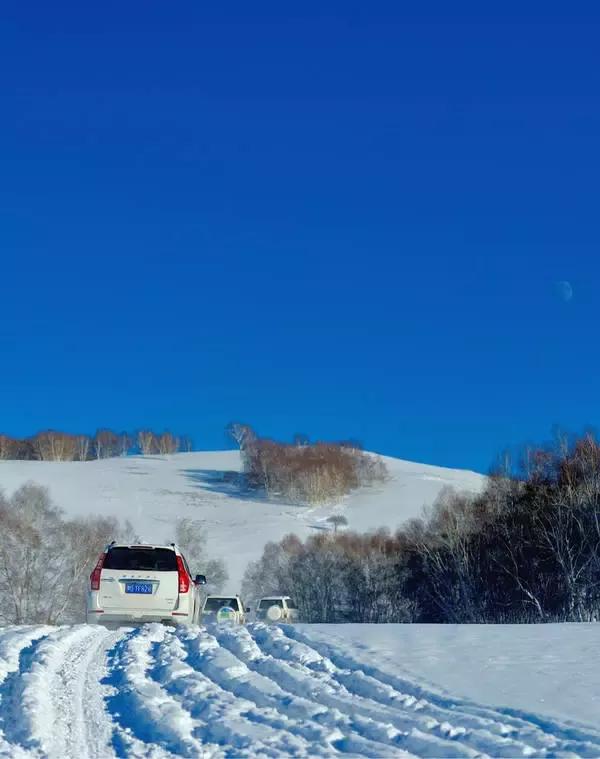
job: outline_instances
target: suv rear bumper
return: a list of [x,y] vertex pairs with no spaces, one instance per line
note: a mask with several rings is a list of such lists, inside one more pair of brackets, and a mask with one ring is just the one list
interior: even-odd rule
[[246,618],[238,612],[235,613],[228,619],[219,620],[217,614],[213,612],[200,612],[200,624],[206,624],[231,623],[237,625],[242,625],[246,624]]
[[166,624],[193,624],[192,615],[181,612],[174,613],[166,611],[162,613],[156,610],[142,613],[106,610],[102,612],[87,612],[86,619],[88,624],[97,624],[109,627],[120,626],[138,625],[155,622]]

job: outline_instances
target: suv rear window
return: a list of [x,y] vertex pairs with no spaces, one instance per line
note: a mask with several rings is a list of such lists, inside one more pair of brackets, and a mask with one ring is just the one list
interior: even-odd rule
[[217,611],[223,607],[230,607],[235,611],[239,611],[239,607],[237,599],[233,599],[224,597],[218,597],[216,598],[207,598],[204,607],[204,611]]
[[262,610],[267,609],[275,605],[283,609],[283,600],[279,599],[264,599],[260,601],[259,609]]
[[177,571],[176,553],[172,550],[161,548],[140,548],[116,547],[109,550],[104,560],[103,569],[124,570]]

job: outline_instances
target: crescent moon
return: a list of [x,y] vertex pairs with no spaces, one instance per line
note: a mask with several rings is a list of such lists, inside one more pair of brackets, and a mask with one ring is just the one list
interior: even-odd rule
[[565,280],[566,281],[559,281],[557,284],[557,292],[560,298],[564,302],[568,302],[572,300],[573,296],[573,290],[572,286],[570,282]]

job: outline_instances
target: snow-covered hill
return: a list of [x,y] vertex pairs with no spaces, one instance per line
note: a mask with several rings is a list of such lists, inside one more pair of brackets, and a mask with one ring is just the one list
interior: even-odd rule
[[[439,627],[386,625],[269,627],[263,626],[175,629],[154,625],[111,632],[95,626],[8,628],[0,631],[0,756],[16,759],[108,759],[112,757],[311,757],[340,755],[376,757],[599,757],[600,731],[593,707],[598,691],[598,678],[589,675],[583,684],[577,681],[577,671],[598,672],[590,663],[590,653],[598,654],[597,631],[593,625],[522,626],[519,636],[508,626],[501,632],[490,626]],[[428,658],[440,655],[437,686],[427,685],[413,674],[426,664]],[[572,721],[569,706],[560,714],[566,693],[579,700],[590,719],[587,725]],[[470,649],[487,652],[495,677],[482,678],[481,657],[470,663]],[[407,656],[405,645],[407,633],[423,636],[420,656]],[[486,680],[486,703],[471,696],[480,680]],[[552,650],[556,656],[539,665],[539,653]],[[445,651],[446,630],[453,631],[454,645]],[[539,693],[550,695],[547,711],[541,708]],[[456,689],[451,694],[441,689],[453,678]],[[551,706],[561,716],[547,716]]]
[[246,497],[227,481],[227,472],[240,471],[240,457],[238,451],[181,453],[170,456],[131,457],[85,462],[66,462],[0,461],[0,487],[9,493],[25,482],[32,481],[48,487],[53,500],[70,515],[111,515],[131,521],[141,538],[150,541],[173,540],[173,524],[179,516],[201,520],[207,531],[211,556],[225,556],[230,576],[228,592],[238,592],[243,573],[248,562],[259,557],[266,541],[279,539],[289,531],[304,537],[313,531],[326,528],[326,520],[333,512],[342,511],[348,519],[350,528],[360,531],[383,526],[394,529],[407,519],[419,515],[424,505],[431,504],[444,485],[473,491],[480,488],[484,478],[477,473],[435,467],[389,458],[385,458],[391,477],[385,484],[359,490],[335,506],[308,508]]

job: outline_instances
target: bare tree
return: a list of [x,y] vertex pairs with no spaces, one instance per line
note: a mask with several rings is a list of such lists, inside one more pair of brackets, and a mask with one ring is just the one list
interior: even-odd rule
[[145,430],[139,430],[137,434],[137,443],[142,455],[148,455],[153,454],[156,448],[155,435],[151,430],[143,429]]
[[132,436],[126,432],[122,432],[118,437],[118,451],[120,456],[127,456],[130,451],[132,447],[134,442]]
[[104,428],[98,430],[93,440],[95,455],[96,459],[100,459],[109,458],[118,455],[119,449],[119,436],[112,430]]
[[78,435],[75,437],[76,453],[76,459],[80,461],[87,461],[90,454],[91,440],[88,435]]
[[167,431],[155,437],[155,439],[158,451],[161,455],[164,455],[176,453],[179,447],[179,440],[171,432]]
[[13,459],[17,457],[18,447],[18,441],[4,434],[0,434],[0,459]]
[[257,440],[256,434],[250,425],[237,422],[232,422],[226,426],[226,434],[239,446],[243,469],[246,473],[251,467],[251,461],[254,453]]
[[33,446],[40,460],[47,461],[71,461],[75,459],[77,448],[75,436],[53,430],[48,430],[36,434],[32,439]]
[[325,521],[333,525],[333,529],[335,535],[339,527],[348,525],[348,519],[343,515],[339,514],[335,514],[331,516]]
[[34,485],[26,485],[19,489],[9,501],[3,497],[0,503],[0,587],[0,617],[3,624],[48,623],[52,618],[52,607],[55,601],[51,589],[46,587],[46,580],[59,574],[63,557],[60,549],[63,538],[61,512],[50,501],[47,491]]
[[193,442],[192,437],[186,434],[181,436],[180,441],[180,447],[182,451],[187,452],[191,452],[193,449]]
[[16,458],[23,460],[35,460],[39,458],[36,452],[35,447],[31,439],[24,440],[17,440],[16,443],[17,452],[16,453]]
[[63,522],[63,536],[67,554],[62,563],[61,571],[52,585],[55,596],[51,611],[51,623],[64,622],[76,623],[84,621],[84,612],[88,587],[87,582],[90,573],[104,547],[112,540],[119,540],[121,531],[117,519],[110,517],[90,517],[86,518],[70,520]]
[[65,520],[62,511],[53,504],[46,489],[30,483],[19,488],[10,499],[0,494],[0,624],[50,624],[82,622],[84,618],[86,583],[88,574],[102,549],[111,538],[119,540],[122,529],[114,518],[94,518]]
[[204,594],[218,593],[227,581],[228,575],[224,559],[212,559],[208,557],[206,549],[207,537],[200,521],[189,519],[181,519],[177,522],[176,533],[176,541],[186,558],[193,574],[197,573],[207,575],[207,584],[202,590]]

